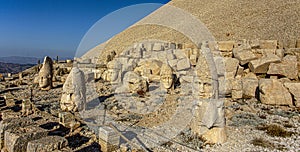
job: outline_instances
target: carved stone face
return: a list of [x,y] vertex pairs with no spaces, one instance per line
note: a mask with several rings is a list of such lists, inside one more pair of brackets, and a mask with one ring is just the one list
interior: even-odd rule
[[52,87],[53,68],[53,64],[52,59],[46,56],[44,60],[44,62],[42,67],[40,71],[39,72],[39,87],[44,90],[51,89]]
[[160,79],[161,77],[161,82],[164,88],[169,89],[173,86],[173,84],[174,80],[173,75],[169,74],[164,74],[166,75],[161,75]]
[[86,91],[84,75],[82,71],[75,67],[74,67],[70,73],[63,87],[63,91],[60,104],[62,110],[67,111],[73,111],[82,110],[82,108],[84,108],[86,100]]
[[108,69],[106,75],[107,73],[106,77],[107,81],[108,81],[112,82],[117,80],[118,79],[119,71],[116,69]]
[[127,90],[131,93],[136,93],[140,91],[145,92],[149,91],[148,90],[148,85],[145,79],[142,78],[142,77],[135,73],[131,71],[129,72],[127,72],[124,77],[124,85],[126,85],[129,90]]
[[169,89],[173,86],[174,82],[174,77],[172,68],[168,65],[167,64],[163,64],[161,68],[160,75],[160,80],[161,84],[165,89]]
[[52,76],[46,75],[41,75],[41,77],[39,79],[39,87],[41,88],[45,88],[51,85],[52,82],[51,77]]
[[204,98],[208,98],[212,97],[213,93],[212,84],[209,82],[202,81],[198,79],[197,79],[195,83],[196,83],[195,86],[196,84],[195,89],[196,92],[197,90],[196,95],[197,93],[200,97]]

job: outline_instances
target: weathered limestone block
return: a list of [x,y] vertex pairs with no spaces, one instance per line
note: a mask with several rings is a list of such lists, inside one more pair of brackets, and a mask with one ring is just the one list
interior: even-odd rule
[[184,58],[179,60],[178,59],[177,65],[177,69],[178,71],[185,70],[189,69],[191,67],[190,60],[189,62],[188,58]]
[[5,93],[4,97],[6,105],[6,106],[11,107],[15,106],[15,100],[14,102],[15,97],[10,93],[6,94]]
[[53,62],[51,58],[47,56],[44,58],[44,62],[42,67],[40,71],[39,72],[39,76],[38,74],[39,80],[39,87],[43,90],[48,90],[52,88],[53,71]]
[[187,57],[184,51],[180,49],[175,49],[177,50],[173,50],[174,52],[174,54],[178,60],[179,59],[187,58]]
[[33,104],[30,100],[31,99],[24,99],[22,102],[22,114],[27,116],[31,114],[35,113],[35,108]]
[[41,128],[36,126],[26,126],[28,127],[24,127],[16,129],[12,129],[5,131],[4,144],[8,152],[23,152],[27,150],[27,145],[29,141],[36,140],[47,136],[48,133],[47,130]]
[[253,52],[249,49],[243,50],[238,49],[234,49],[233,52],[235,58],[239,60],[240,64],[240,65],[244,65],[248,63],[253,60],[257,59],[257,58]]
[[263,49],[277,49],[277,40],[260,40],[260,48]]
[[154,43],[152,49],[154,51],[163,51],[164,50],[163,45],[162,43]]
[[75,117],[74,116],[74,115],[69,112],[61,112],[63,113],[59,113],[59,123],[66,127],[71,129],[71,131],[76,129],[80,126],[80,122],[76,121]]
[[256,97],[256,93],[258,88],[258,84],[259,82],[257,78],[254,73],[249,73],[247,77],[247,74],[242,80],[243,92],[242,90],[243,94],[243,98],[252,98]]
[[261,102],[265,104],[276,105],[286,105],[293,106],[292,98],[290,93],[289,92],[283,85],[281,82],[275,79],[260,79],[259,84],[259,88],[260,94],[259,98]]
[[295,105],[296,107],[300,107],[300,83],[284,83],[284,85],[289,91],[293,96],[295,100]]
[[35,140],[28,142],[27,149],[28,152],[49,152],[57,150],[61,150],[62,149],[68,145],[68,141],[64,138],[59,136],[47,136],[49,137],[40,138],[42,139]]
[[233,50],[234,44],[236,42],[232,41],[218,41],[217,44],[220,51],[224,51],[229,52]]
[[28,126],[34,124],[33,120],[29,118],[20,118],[16,119],[14,118],[11,118],[3,120],[0,122],[0,148],[1,150],[4,146],[4,134],[6,130],[10,129],[14,129],[16,128]]
[[227,136],[225,127],[219,128],[220,127],[217,127],[213,128],[209,130],[202,136],[206,141],[208,143],[218,144],[222,144],[226,142],[227,140]]
[[243,96],[243,84],[241,79],[234,79],[232,82],[232,99],[241,99]]
[[225,78],[228,79],[233,79],[235,76],[237,72],[239,66],[239,62],[238,60],[234,58],[230,58],[226,57],[225,59],[224,57],[225,65]]
[[295,56],[288,55],[284,57],[282,62],[280,63],[271,63],[268,70],[267,74],[271,75],[275,75],[284,76],[291,79],[297,79],[298,77],[298,72],[297,57]]
[[253,40],[250,40],[249,43],[251,47],[251,49],[258,49],[260,45],[260,41],[257,39]]
[[65,111],[80,111],[84,109],[85,108],[86,98],[86,89],[85,78],[84,74],[79,68],[75,67],[71,70],[71,71],[67,78],[67,79],[63,86],[63,91],[61,99],[60,104],[61,109]]
[[249,66],[249,70],[250,68],[251,72],[256,73],[267,73],[270,63],[277,63],[281,61],[279,57],[273,54],[267,54],[265,55],[261,58],[254,60],[250,61]]
[[118,146],[120,142],[120,137],[117,132],[116,132],[111,128],[107,126],[104,126],[99,128],[99,143],[101,147],[101,151],[105,152],[109,152],[114,151],[118,149]]

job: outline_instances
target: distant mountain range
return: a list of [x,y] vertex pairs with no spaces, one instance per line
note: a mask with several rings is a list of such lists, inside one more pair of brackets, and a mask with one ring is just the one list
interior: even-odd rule
[[8,57],[0,57],[0,62],[7,63],[22,64],[37,64],[38,62],[39,59],[42,63],[42,59],[41,58],[31,57],[26,57],[14,56],[10,56]]
[[[23,64],[37,64],[38,62],[39,59],[41,63],[43,62],[43,58],[32,57],[28,57],[14,56],[10,56],[8,57],[0,57],[0,62],[7,63]],[[59,60],[62,60],[71,59],[73,58],[67,57],[60,57]],[[54,57],[53,60],[55,60]]]
[[0,73],[4,74],[5,73],[14,73],[12,74],[18,73],[27,69],[34,66],[34,64],[22,64],[10,63],[6,63],[0,62]]

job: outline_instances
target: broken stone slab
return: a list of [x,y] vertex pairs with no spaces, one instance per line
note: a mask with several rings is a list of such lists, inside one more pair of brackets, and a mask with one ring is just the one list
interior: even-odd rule
[[5,130],[4,141],[4,145],[6,148],[8,152],[22,152],[26,151],[28,142],[34,140],[39,139],[43,137],[46,137],[48,133],[48,131],[39,127],[35,126],[26,126],[28,127],[23,127],[16,129],[10,129],[6,131]]
[[28,152],[48,152],[58,150],[60,150],[64,148],[68,145],[68,141],[64,138],[59,136],[47,136],[49,137],[44,137],[40,139],[36,140],[35,140],[28,142],[27,149]]
[[28,126],[34,124],[33,120],[29,118],[25,118],[27,117],[23,118],[17,118],[19,119],[13,118],[9,118],[1,121],[0,124],[0,149],[2,149],[4,145],[4,134],[6,130],[11,129],[22,127]]
[[284,76],[291,79],[297,79],[298,77],[298,68],[297,57],[295,56],[288,55],[284,57],[282,62],[280,63],[271,63],[268,70],[267,74],[272,75]]
[[101,151],[106,152],[110,152],[118,149],[118,146],[120,142],[120,135],[116,132],[110,127],[106,126],[104,126],[99,128],[99,143],[101,147]]
[[286,105],[293,106],[292,97],[288,90],[287,90],[279,80],[273,79],[260,79],[259,82],[259,97],[260,101],[264,104],[275,105]]
[[191,66],[190,62],[187,58],[183,58],[183,59],[178,60],[177,65],[177,70],[179,71],[184,70],[188,70]]
[[262,74],[267,73],[268,69],[269,69],[269,65],[272,63],[277,63],[281,61],[281,59],[277,56],[273,54],[267,54],[265,55],[261,58],[254,60],[250,61],[249,63],[249,67],[250,71],[254,73],[258,73]]
[[253,52],[249,49],[244,50],[238,49],[234,49],[233,52],[234,57],[239,60],[240,64],[240,65],[244,65],[248,63],[253,60],[257,59],[257,58]]
[[260,45],[260,48],[263,49],[277,49],[277,42],[278,44],[277,40],[261,40],[259,41]]
[[289,91],[293,96],[293,97],[295,100],[295,105],[296,107],[300,107],[300,83],[284,83],[284,85]]

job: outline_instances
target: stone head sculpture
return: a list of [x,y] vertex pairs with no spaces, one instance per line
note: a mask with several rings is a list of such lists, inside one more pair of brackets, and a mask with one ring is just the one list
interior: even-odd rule
[[114,81],[118,80],[120,71],[120,65],[119,63],[114,61],[111,61],[107,63],[107,70],[104,72],[103,79],[109,82],[116,82]]
[[39,72],[39,87],[43,90],[48,90],[52,88],[52,84],[53,70],[53,63],[51,58],[47,56],[44,59],[44,60],[41,70]]
[[86,97],[86,93],[85,78],[84,74],[79,68],[75,67],[71,70],[71,71],[63,87],[63,91],[60,104],[61,109],[65,111],[80,111],[84,109],[85,109]]
[[174,87],[174,78],[175,80],[172,68],[168,65],[167,64],[163,64],[160,71],[160,82],[162,87],[164,87],[161,89],[172,89],[170,88]]
[[136,73],[132,71],[127,72],[124,76],[123,83],[130,93],[137,93],[142,92],[144,93],[148,91],[148,85],[147,81],[140,76]]

